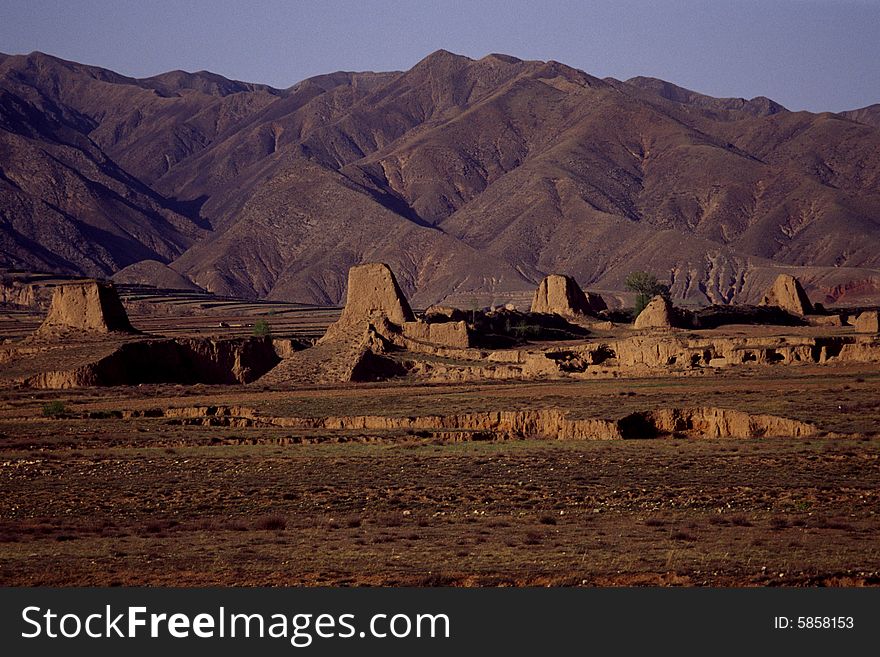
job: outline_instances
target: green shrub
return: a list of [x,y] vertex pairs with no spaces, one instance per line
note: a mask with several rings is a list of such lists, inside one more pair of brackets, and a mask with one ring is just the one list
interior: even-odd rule
[[533,324],[528,324],[523,321],[521,321],[513,327],[514,334],[521,339],[524,339],[530,337],[541,337],[541,326]]
[[265,320],[260,319],[256,321],[253,327],[252,335],[256,337],[265,337],[271,335],[271,329],[269,323]]
[[66,414],[67,410],[63,402],[56,400],[44,405],[42,409],[43,416],[57,418]]

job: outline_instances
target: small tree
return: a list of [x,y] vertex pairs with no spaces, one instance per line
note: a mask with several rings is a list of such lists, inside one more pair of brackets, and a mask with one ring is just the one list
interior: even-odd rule
[[630,273],[626,279],[625,285],[627,289],[636,293],[635,314],[637,317],[654,296],[660,295],[668,299],[670,295],[670,290],[668,285],[659,282],[656,276],[646,272],[639,271]]
[[271,335],[271,329],[269,324],[266,320],[260,319],[255,322],[253,328],[252,334],[256,337],[265,337]]

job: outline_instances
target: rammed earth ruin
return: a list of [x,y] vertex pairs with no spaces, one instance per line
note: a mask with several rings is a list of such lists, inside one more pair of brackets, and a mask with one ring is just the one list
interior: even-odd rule
[[[707,373],[720,368],[880,361],[877,311],[819,314],[797,280],[782,273],[758,306],[720,306],[694,311],[678,309],[664,296],[654,297],[630,325],[615,322],[600,295],[585,293],[571,276],[551,275],[540,282],[529,313],[503,308],[468,314],[454,309],[432,309],[417,317],[390,268],[383,263],[369,263],[350,268],[346,306],[314,346],[301,350],[282,338],[165,338],[138,333],[131,325],[113,284],[89,281],[56,287],[46,319],[34,335],[20,343],[4,347],[4,360],[27,372],[14,379],[31,387],[52,388],[161,382],[230,384],[255,382],[279,386],[294,383],[337,383],[397,379],[453,382],[510,379],[551,379]],[[758,326],[768,330],[754,334],[726,333],[723,327]],[[41,358],[48,353],[65,354],[70,358]]]
[[[498,380],[556,380],[658,375],[705,376],[731,368],[880,363],[877,310],[820,314],[796,279],[780,274],[758,307],[726,306],[692,311],[676,308],[665,295],[653,298],[631,324],[622,323],[598,295],[583,291],[572,277],[551,274],[539,283],[529,313],[503,308],[467,313],[451,308],[414,313],[391,269],[380,262],[351,267],[345,308],[313,346],[274,336],[226,338],[216,337],[168,338],[138,332],[131,324],[113,284],[87,281],[56,287],[45,321],[28,339],[2,347],[7,376],[21,385],[49,389],[158,383],[249,384],[277,387],[306,384],[339,384],[378,381],[453,383]],[[350,427],[489,433],[493,437],[530,434],[599,439],[628,438],[637,430],[646,435],[703,435],[707,436],[810,435],[812,428],[787,418],[757,417],[725,408],[645,409],[643,413],[616,419],[570,420],[550,409],[521,414],[500,410],[495,415],[401,419],[325,418],[313,428]],[[198,419],[207,422],[312,422],[293,418],[273,419],[213,413]],[[762,329],[747,334],[734,329],[745,325]]]

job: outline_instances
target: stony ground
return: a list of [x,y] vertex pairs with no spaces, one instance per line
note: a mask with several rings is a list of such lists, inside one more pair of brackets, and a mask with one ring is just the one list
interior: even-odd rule
[[667,441],[603,443],[524,442],[439,445],[328,445],[94,449],[3,456],[0,537],[0,581],[5,585],[80,585],[515,584],[880,584],[880,442],[874,441]]
[[[747,367],[698,375],[570,382],[502,382],[473,385],[368,384],[274,389],[257,383],[247,386],[149,386],[40,391],[9,387],[0,390],[0,585],[548,585],[668,584],[673,585],[878,585],[880,579],[880,374],[873,365],[827,366]],[[561,407],[573,417],[618,418],[628,413],[666,407],[712,406],[814,422],[821,435],[806,439],[717,440],[667,439],[604,442],[537,439],[456,443],[418,432],[319,431],[273,427],[193,426],[155,415],[165,409],[225,404],[243,406],[264,417],[310,417],[339,414],[417,415]],[[21,334],[23,320],[9,316],[0,333]],[[185,321],[206,331],[217,318],[187,317]],[[126,411],[147,411],[146,417],[123,419]]]
[[[266,392],[258,387],[139,387],[50,392],[6,391],[0,410],[0,581],[7,585],[127,585],[458,584],[462,585],[531,584],[880,584],[880,402],[875,371],[824,369],[821,377],[807,368],[759,368],[749,376],[473,386],[363,386]],[[566,408],[577,416],[608,416],[662,403],[686,404],[708,398],[719,405],[816,421],[824,431],[853,432],[846,438],[573,442],[542,440],[448,443],[415,434],[295,431],[290,429],[186,426],[164,418],[119,419],[115,411],[240,402],[265,413],[300,415],[336,412],[401,414],[540,405]],[[46,419],[41,412],[52,400],[62,403],[65,415]]]

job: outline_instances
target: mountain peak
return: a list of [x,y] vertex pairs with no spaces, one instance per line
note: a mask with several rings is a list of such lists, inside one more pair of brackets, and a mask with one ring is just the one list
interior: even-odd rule
[[47,53],[40,51],[33,51],[25,55],[15,55],[10,58],[20,58],[24,61],[33,64],[61,66],[72,69],[88,71],[93,69],[98,70],[106,70],[66,59]]
[[480,61],[490,61],[494,60],[506,64],[517,64],[522,63],[523,60],[513,56],[500,53],[490,53],[481,59]]
[[174,70],[137,81],[142,85],[147,86],[165,94],[177,93],[183,90],[190,90],[216,96],[224,96],[249,90],[259,87],[271,92],[278,93],[277,91],[262,85],[254,85],[226,78],[218,74],[203,70],[192,73],[181,70]]
[[468,64],[475,61],[466,56],[457,54],[444,49],[439,49],[426,56],[413,67],[413,70],[428,67],[433,68],[438,67],[459,66]]
[[442,59],[462,59],[472,61],[469,57],[455,53],[442,48],[434,51],[426,56],[423,60]]

